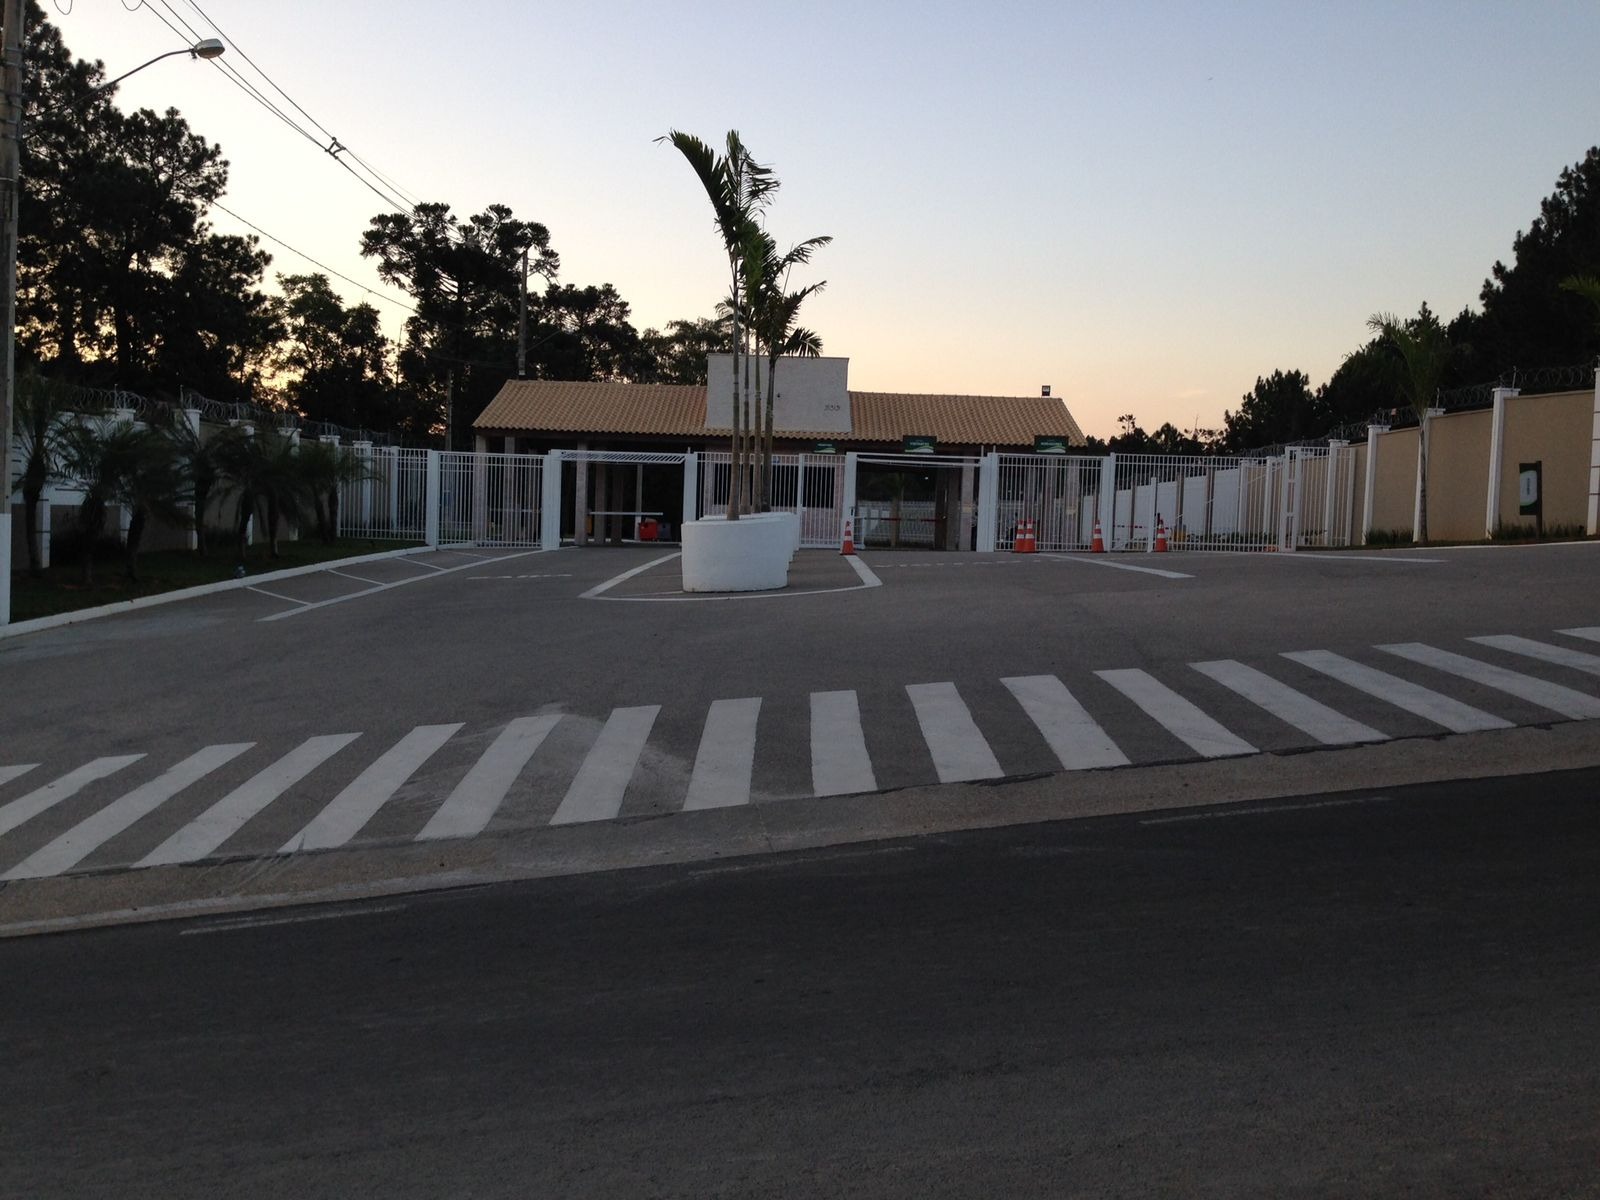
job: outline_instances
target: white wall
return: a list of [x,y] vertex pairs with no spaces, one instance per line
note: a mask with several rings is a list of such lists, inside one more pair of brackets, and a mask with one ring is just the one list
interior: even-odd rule
[[[849,433],[853,429],[848,391],[848,358],[781,358],[777,374],[778,394],[774,408],[774,427],[778,431]],[[732,425],[732,357],[725,354],[708,355],[707,428],[726,428]],[[766,393],[766,360],[753,363],[752,379],[760,378],[763,398]],[[752,382],[751,402],[754,407],[755,395]]]

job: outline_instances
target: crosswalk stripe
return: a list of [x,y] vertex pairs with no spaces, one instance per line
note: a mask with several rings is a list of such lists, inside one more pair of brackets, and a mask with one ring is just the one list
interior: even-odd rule
[[344,845],[361,830],[390,798],[446,741],[463,727],[461,723],[417,726],[370,765],[313,817],[303,830],[283,846],[280,853],[335,848]]
[[6,766],[0,766],[0,786],[36,768],[40,764],[22,764]]
[[1593,675],[1600,675],[1600,656],[1523,637],[1508,635],[1490,635],[1469,638],[1470,641],[1507,652],[1575,669]]
[[613,710],[554,815],[551,825],[610,819],[619,815],[626,789],[661,706],[637,706]]
[[941,784],[1000,777],[1003,773],[991,749],[973,720],[970,711],[951,681],[905,686]]
[[38,850],[0,878],[9,880],[52,876],[72,868],[98,848],[181,791],[250,749],[254,742],[210,745],[180,762],[161,775],[115,800]]
[[865,743],[857,694],[853,689],[810,693],[810,743],[813,792],[818,796],[845,795],[875,791],[878,786]]
[[1595,627],[1584,627],[1563,629],[1558,631],[1562,634],[1590,641],[1600,642],[1600,626]]
[[8,832],[31,818],[74,795],[84,787],[142,759],[144,754],[97,758],[57,779],[0,807],[0,835]]
[[358,738],[358,733],[312,737],[229,793],[192,821],[178,830],[136,865],[142,867],[192,862],[212,853],[270,803],[333,755]]
[[1119,691],[1176,737],[1203,757],[1212,758],[1256,753],[1256,747],[1233,734],[1186,699],[1146,672],[1136,669],[1096,671],[1097,675]]
[[1284,657],[1316,670],[1358,690],[1457,733],[1510,728],[1510,722],[1399,677],[1325,650],[1284,652]]
[[1191,667],[1325,745],[1340,745],[1387,740],[1386,734],[1344,715],[1261,671],[1233,659],[1191,663]]
[[1130,760],[1055,675],[1001,678],[1001,683],[1009,690],[1038,729],[1064,768],[1074,770],[1128,765]]
[[690,810],[734,806],[749,803],[756,741],[757,724],[761,702],[760,698],[716,700],[711,704],[698,749],[683,809]]
[[560,719],[560,713],[549,713],[512,720],[466,774],[417,835],[416,840],[469,837],[481,832],[499,808],[520,772]]
[[1479,660],[1419,643],[1403,643],[1378,646],[1380,650],[1514,696],[1572,719],[1591,719],[1600,716],[1600,699],[1572,689]]

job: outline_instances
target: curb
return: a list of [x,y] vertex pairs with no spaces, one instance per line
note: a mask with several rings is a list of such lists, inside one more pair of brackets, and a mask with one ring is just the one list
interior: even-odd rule
[[313,573],[344,565],[351,565],[437,551],[438,547],[416,546],[337,559],[190,587],[95,607],[71,611],[0,626],[0,640],[136,610]]

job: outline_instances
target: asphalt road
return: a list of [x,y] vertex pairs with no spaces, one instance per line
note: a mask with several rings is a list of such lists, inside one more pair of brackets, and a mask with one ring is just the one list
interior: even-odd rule
[[606,873],[392,901],[27,939],[0,944],[0,1194],[10,1197],[608,1196],[1595,1196],[1600,1149],[1600,772],[1578,772],[1215,810],[1159,813],[967,833],[731,863]]

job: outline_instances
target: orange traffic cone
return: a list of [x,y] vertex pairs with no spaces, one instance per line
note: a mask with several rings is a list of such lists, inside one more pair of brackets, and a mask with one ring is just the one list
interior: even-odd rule
[[1094,524],[1091,548],[1091,553],[1106,553],[1106,548],[1103,539],[1101,525],[1097,519]]
[[846,516],[844,522],[840,555],[845,556],[854,556],[856,552],[853,541],[852,520]]
[[1013,552],[1018,553],[1037,553],[1036,537],[1034,530],[1034,520],[1030,518],[1019,518],[1013,542]]
[[1164,522],[1158,522],[1156,538],[1153,548],[1155,552],[1168,552],[1168,540]]

